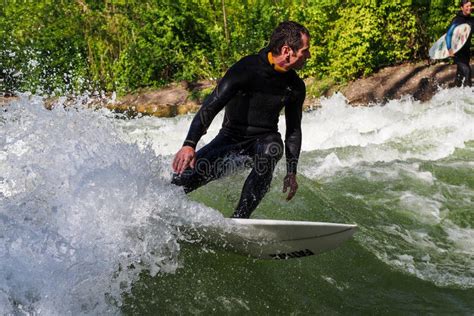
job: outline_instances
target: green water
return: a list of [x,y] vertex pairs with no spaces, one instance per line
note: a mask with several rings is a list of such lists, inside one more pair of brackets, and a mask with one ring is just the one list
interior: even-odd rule
[[127,306],[124,310],[128,313],[139,314],[158,312],[165,314],[220,314],[224,313],[237,314],[245,313],[258,314],[310,314],[393,313],[441,313],[468,314],[474,307],[472,300],[474,291],[444,288],[439,288],[430,283],[394,270],[379,261],[354,240],[339,249],[316,257],[298,260],[284,261],[255,261],[234,255],[222,253],[208,253],[194,249],[186,249],[182,257],[187,267],[179,270],[175,275],[167,275],[151,279],[144,277],[134,290],[132,299],[127,300]]
[[[199,314],[305,315],[316,314],[325,315],[374,314],[407,315],[431,314],[440,315],[470,315],[474,313],[474,255],[471,229],[474,225],[474,142],[470,141],[447,158],[434,161],[420,160],[381,162],[363,162],[348,168],[343,168],[331,176],[315,180],[301,174],[299,178],[300,188],[296,199],[287,204],[281,192],[282,171],[277,172],[271,190],[252,217],[265,218],[355,223],[360,227],[354,238],[337,249],[317,256],[281,261],[256,260],[198,245],[183,243],[180,258],[181,267],[173,274],[160,274],[152,278],[145,272],[124,300],[123,313],[128,314],[174,314],[178,315]],[[212,183],[192,194],[191,198],[221,211],[228,217],[238,199],[245,172],[234,176]],[[323,151],[314,151],[303,154],[302,163],[308,166],[313,159],[328,154]]]
[[[408,99],[371,107],[350,107],[341,94],[321,101],[323,107],[303,115],[303,142],[298,172],[299,192],[289,204],[281,190],[285,171],[284,160],[278,165],[270,191],[251,217],[257,218],[355,223],[360,227],[353,238],[336,249],[316,256],[280,261],[255,260],[218,249],[185,234],[188,227],[221,224],[222,215],[229,217],[237,203],[247,170],[214,182],[187,196],[170,183],[172,157],[181,145],[193,116],[184,116],[168,119],[146,117],[119,121],[99,111],[81,110],[83,102],[80,98],[77,108],[64,108],[62,103],[51,111],[45,109],[44,99],[26,94],[7,107],[0,119],[0,315],[215,315],[473,315],[474,311],[474,106],[472,88],[441,90],[429,102],[421,103]],[[222,115],[202,139],[200,145],[209,142],[218,132]]]

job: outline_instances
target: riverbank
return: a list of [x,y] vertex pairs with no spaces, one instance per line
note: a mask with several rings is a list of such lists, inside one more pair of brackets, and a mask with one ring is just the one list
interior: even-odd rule
[[[429,62],[421,62],[417,63],[408,63],[384,68],[368,77],[351,82],[339,91],[348,99],[348,103],[354,105],[368,105],[376,103],[385,103],[390,100],[399,99],[404,96],[409,95],[414,99],[424,102],[429,101],[432,97],[439,89],[452,87],[456,72],[456,65],[444,62],[431,63]],[[474,66],[472,62],[470,67]]]
[[[452,87],[456,70],[456,65],[445,62],[439,62],[435,63],[425,61],[416,63],[407,63],[383,68],[369,76],[352,81],[344,85],[335,85],[327,87],[322,95],[315,96],[308,93],[304,105],[304,109],[308,110],[319,107],[321,97],[329,97],[335,93],[342,93],[347,99],[349,104],[356,106],[369,106],[373,104],[380,104],[409,95],[414,99],[423,102],[428,101],[439,89]],[[211,93],[216,84],[215,81],[206,80],[193,83],[185,82],[175,83],[160,89],[145,89],[115,99],[111,98],[93,98],[86,106],[101,107],[106,107],[114,111],[127,114],[132,117],[140,114],[161,117],[171,117],[197,111],[207,95]],[[319,83],[313,78],[305,79],[308,91],[315,90],[310,88]],[[0,105],[4,105],[12,97],[0,97]],[[55,99],[51,99],[46,103],[50,106],[55,103]]]
[[[341,86],[331,86],[320,96],[313,96],[308,94],[304,104],[304,109],[309,110],[319,106],[321,97],[328,97],[336,93],[342,93],[347,99],[349,104],[356,106],[369,106],[373,104],[380,104],[409,95],[422,102],[428,101],[439,89],[452,87],[457,66],[446,62],[431,63],[427,61],[415,63],[406,63],[394,66],[386,67],[367,77],[358,79]],[[139,113],[161,117],[168,117],[197,111],[205,97],[210,93],[217,83],[212,81],[204,81],[192,84],[185,82],[174,84],[159,90],[142,91],[138,93],[127,95],[112,103],[106,104],[108,108],[122,112],[126,112],[133,115]],[[313,77],[305,80],[308,88],[317,83]]]

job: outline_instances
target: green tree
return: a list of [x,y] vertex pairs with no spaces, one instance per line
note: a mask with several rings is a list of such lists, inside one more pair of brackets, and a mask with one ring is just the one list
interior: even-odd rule
[[342,82],[369,74],[380,67],[406,61],[427,58],[427,50],[434,41],[445,32],[458,6],[451,0],[395,0],[390,2],[379,0],[332,1],[328,0],[302,0],[298,2],[287,0],[94,0],[25,1],[4,0],[0,12],[0,68],[2,75],[3,90],[30,91],[40,93],[62,93],[101,89],[123,93],[146,87],[158,87],[174,81],[219,78],[229,66],[245,55],[257,52],[266,45],[271,32],[279,22],[289,19],[305,24],[312,35],[311,58],[300,74],[304,77],[313,77],[318,80]]

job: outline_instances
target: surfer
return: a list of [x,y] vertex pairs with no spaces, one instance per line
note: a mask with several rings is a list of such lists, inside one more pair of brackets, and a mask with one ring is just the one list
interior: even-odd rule
[[[305,84],[294,71],[302,68],[310,55],[310,35],[308,30],[300,24],[290,21],[279,23],[271,35],[269,45],[257,54],[246,56],[229,68],[212,93],[204,102],[192,121],[186,138],[181,149],[175,155],[172,166],[174,172],[172,183],[183,187],[186,194],[233,171],[238,167],[251,165],[252,169],[245,181],[238,204],[232,216],[236,218],[249,218],[268,190],[273,176],[274,168],[285,152],[287,173],[283,182],[283,194],[289,190],[286,200],[292,200],[298,188],[296,177],[298,160],[301,147],[301,126],[302,108],[305,97]],[[225,111],[222,126],[217,136],[209,143],[196,152],[195,149],[200,138],[205,134],[213,119],[225,106]],[[279,114],[283,108],[285,112],[286,130],[284,146],[278,127]]]
[[[470,47],[472,32],[473,27],[474,29],[474,22],[471,16],[472,5],[471,1],[466,0],[462,0],[460,4],[461,10],[458,11],[455,18],[452,21],[447,33],[446,38],[446,42],[449,53],[451,57],[454,57],[454,61],[457,66],[457,70],[454,84],[459,87],[464,85],[470,87],[472,84],[470,61],[471,54],[470,51]],[[471,31],[468,39],[465,44],[458,52],[454,54],[451,44],[453,33],[456,26],[464,23],[468,23],[471,27]]]

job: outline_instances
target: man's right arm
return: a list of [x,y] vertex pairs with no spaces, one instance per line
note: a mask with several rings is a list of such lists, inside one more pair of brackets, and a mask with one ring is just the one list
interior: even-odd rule
[[201,137],[206,133],[214,118],[237,92],[240,88],[241,79],[242,75],[238,68],[238,63],[230,68],[221,80],[210,96],[207,97],[200,109],[196,114],[189,129],[186,139],[183,144],[183,146],[188,146],[195,148]]
[[237,92],[240,88],[243,81],[243,77],[246,73],[239,71],[238,63],[230,68],[209,97],[207,97],[200,109],[193,119],[186,138],[182,147],[175,156],[172,166],[175,173],[180,174],[189,167],[194,168],[196,156],[195,149],[197,144],[200,139],[206,132],[215,117],[227,103]]

